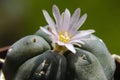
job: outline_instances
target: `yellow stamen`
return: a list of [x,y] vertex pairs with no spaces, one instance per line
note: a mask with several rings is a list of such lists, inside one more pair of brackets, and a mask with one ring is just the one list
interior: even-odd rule
[[60,32],[59,36],[59,40],[62,42],[66,43],[70,41],[70,34],[69,36],[68,32],[64,31],[62,32]]

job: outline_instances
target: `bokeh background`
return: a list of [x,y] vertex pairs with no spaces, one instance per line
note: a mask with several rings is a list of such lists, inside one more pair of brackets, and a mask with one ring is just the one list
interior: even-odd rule
[[52,9],[52,5],[55,4],[60,8],[61,12],[64,11],[65,8],[67,8],[73,13],[76,8],[80,7],[82,12],[82,14],[87,13],[88,15],[88,17],[85,23],[81,28],[82,29],[95,29],[95,35],[96,35],[102,39],[106,44],[111,53],[120,54],[120,36],[119,38],[120,32],[120,0],[0,0],[0,47],[2,47],[13,44],[16,41],[21,38],[25,36],[30,35],[34,33],[38,30],[40,26],[44,26],[47,24],[42,13],[43,8],[44,9],[48,10],[48,12],[52,14],[51,9]]

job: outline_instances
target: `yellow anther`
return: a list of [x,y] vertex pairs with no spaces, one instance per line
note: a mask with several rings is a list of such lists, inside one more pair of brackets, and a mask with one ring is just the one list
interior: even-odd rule
[[69,36],[68,32],[64,32],[66,31],[62,32],[59,34],[59,40],[62,42],[66,43],[70,41],[70,34]]

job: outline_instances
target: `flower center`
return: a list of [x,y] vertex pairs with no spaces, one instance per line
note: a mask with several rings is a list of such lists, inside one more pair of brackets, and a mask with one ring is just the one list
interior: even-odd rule
[[59,36],[59,40],[62,42],[66,43],[70,41],[70,34],[69,36],[68,32],[64,31],[62,32],[60,32]]

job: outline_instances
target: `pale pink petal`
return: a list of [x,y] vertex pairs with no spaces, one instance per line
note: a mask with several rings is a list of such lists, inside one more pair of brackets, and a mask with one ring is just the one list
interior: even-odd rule
[[40,27],[41,30],[47,34],[51,36],[52,35],[53,35],[51,32],[46,29],[42,27]]
[[52,43],[56,43],[58,40],[58,38],[54,36],[51,36],[52,42]]
[[42,27],[39,28],[47,34],[50,35],[51,40],[54,42],[58,41],[58,36],[57,36],[53,34],[49,31],[46,29]]
[[78,8],[78,10],[77,8],[71,18],[71,23],[75,24],[73,23],[77,21],[78,21],[80,16],[80,8]]
[[74,30],[78,30],[83,24],[85,21],[87,17],[87,14],[84,14],[80,19],[76,25],[72,27],[74,27]]
[[86,44],[82,41],[77,39],[73,40],[72,40],[68,43],[74,44],[75,43]]
[[73,45],[71,44],[65,44],[65,47],[73,53],[74,53],[75,55],[76,51]]
[[54,4],[52,10],[53,8],[52,12],[53,10],[53,15],[56,21],[57,26],[57,28],[59,24],[60,26],[60,20],[61,18],[59,10],[57,6],[55,5]]
[[55,19],[56,23],[56,31],[59,32],[60,32],[61,26],[62,25],[61,22],[61,17],[60,12],[57,6],[55,5],[53,5],[53,9],[52,12],[53,10],[53,15]]
[[63,23],[64,19],[63,21],[64,17],[63,19],[64,13],[64,11],[61,15],[61,18],[59,24],[60,22],[60,24],[57,29],[58,33],[62,31],[63,28],[62,27]]
[[55,24],[53,20],[50,16],[46,10],[43,10],[43,13],[45,18],[51,29],[54,34],[57,35]]
[[88,36],[90,37],[83,37],[79,39],[83,41],[86,40],[95,40],[97,39],[92,37]]
[[90,35],[90,34],[96,32],[93,30],[86,30],[82,31],[78,31],[80,32],[78,33],[72,37],[72,40],[80,39],[80,38]]
[[58,45],[63,46],[66,44],[62,42],[58,40],[58,42],[57,40]]
[[70,31],[68,32],[72,33],[75,29],[74,30],[74,25],[77,24],[78,21],[80,16],[80,8],[79,8],[77,9],[76,9],[70,20]]
[[53,20],[45,9],[44,11],[43,9],[43,13],[45,18],[47,22],[51,28],[52,29],[54,29],[55,28],[55,24]]
[[63,14],[63,19],[62,30],[68,31],[70,20],[70,13],[68,9],[66,9],[64,15]]

